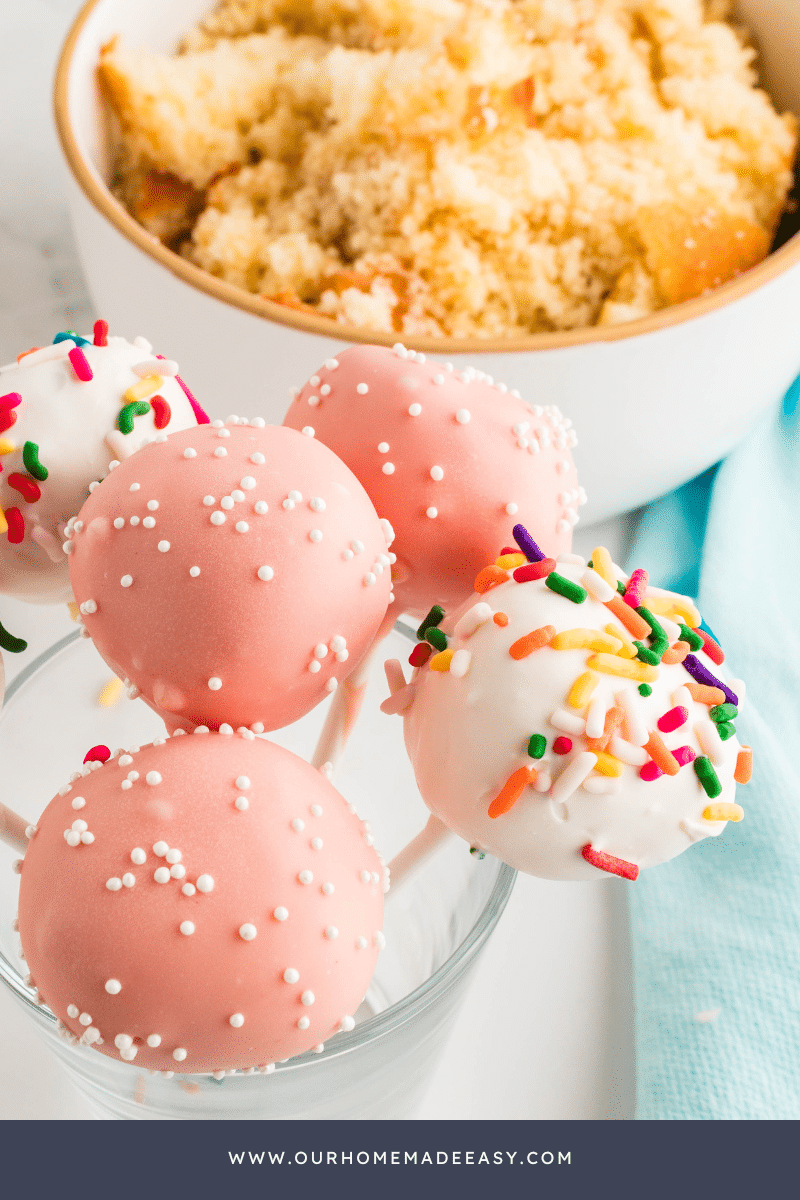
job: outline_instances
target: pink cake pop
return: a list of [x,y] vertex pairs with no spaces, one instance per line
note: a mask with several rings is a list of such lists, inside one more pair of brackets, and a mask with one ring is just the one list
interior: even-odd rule
[[19,931],[34,987],[72,1036],[110,1056],[147,1068],[195,1073],[266,1066],[318,1046],[340,1030],[353,1028],[353,1014],[365,994],[382,944],[383,870],[365,827],[325,777],[289,751],[254,737],[199,732],[130,751],[84,769],[85,776],[62,788],[48,806],[29,845],[21,871]]
[[395,531],[397,561],[393,573],[398,610],[422,616],[433,602],[452,608],[470,594],[476,572],[495,554],[509,526],[517,519],[537,530],[545,552],[552,556],[569,551],[578,507],[586,498],[578,483],[570,449],[576,444],[575,433],[556,407],[528,405],[520,396],[475,370],[453,371],[399,345],[391,349],[363,344],[346,350],[324,364],[298,394],[283,423],[297,429],[306,428],[338,454],[358,476],[379,511],[389,519]]
[[324,445],[291,429],[215,422],[150,445],[116,468],[95,490],[69,528],[70,575],[86,631],[110,666],[172,726],[253,726],[257,732],[293,723],[329,694],[361,658],[385,614],[391,591],[386,523],[379,520],[366,493],[350,470]]

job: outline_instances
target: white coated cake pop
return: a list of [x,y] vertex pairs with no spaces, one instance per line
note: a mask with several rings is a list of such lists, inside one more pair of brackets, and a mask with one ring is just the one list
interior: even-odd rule
[[591,569],[574,555],[567,561],[537,560],[525,534],[526,555],[506,555],[478,578],[484,590],[424,633],[428,642],[411,653],[415,671],[410,684],[395,690],[386,710],[403,711],[405,739],[420,791],[431,812],[480,851],[489,852],[521,871],[548,878],[578,880],[596,877],[598,870],[635,880],[639,870],[669,860],[700,839],[721,834],[727,820],[740,820],[743,814],[734,797],[736,783],[749,780],[751,753],[739,743],[733,726],[744,685],[723,683],[718,664],[724,656],[712,638],[695,630],[701,620],[690,600],[647,587],[646,572],[636,572],[627,583],[626,598],[618,593],[618,571],[602,548],[595,551]]

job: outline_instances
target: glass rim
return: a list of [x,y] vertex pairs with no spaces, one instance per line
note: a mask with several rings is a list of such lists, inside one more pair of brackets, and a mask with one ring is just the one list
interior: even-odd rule
[[[382,1011],[356,1025],[352,1031],[336,1033],[321,1053],[310,1051],[275,1065],[275,1071],[296,1070],[355,1051],[382,1038],[412,1019],[430,1004],[467,970],[474,957],[493,931],[509,900],[518,872],[514,869],[487,854],[490,864],[497,864],[497,873],[493,887],[468,933],[443,963],[425,980],[412,991]],[[58,1019],[49,1008],[35,1002],[18,969],[0,951],[0,979],[29,1011],[46,1034],[57,1035]],[[0,723],[17,693],[43,668],[80,639],[80,630],[75,629],[45,650],[20,671],[7,688]],[[414,628],[402,618],[395,622],[394,629],[412,640],[416,640]],[[106,1062],[130,1069],[106,1055]],[[209,1072],[199,1072],[197,1077],[208,1076]],[[195,1075],[192,1071],[180,1075]]]

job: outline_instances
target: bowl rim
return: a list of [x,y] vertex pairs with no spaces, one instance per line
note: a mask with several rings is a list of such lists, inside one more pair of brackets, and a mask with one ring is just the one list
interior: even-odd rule
[[[89,202],[123,237],[183,283],[223,303],[270,322],[337,341],[393,346],[401,335],[368,330],[311,313],[301,312],[241,289],[211,274],[169,249],[138,224],[104,184],[99,183],[96,171],[84,156],[70,117],[69,88],[75,51],[91,14],[105,0],[87,0],[75,19],[62,46],[54,78],[53,99],[54,120],[63,153],[71,173]],[[530,334],[519,338],[502,338],[405,336],[404,345],[439,355],[518,353],[571,348],[593,344],[614,342],[659,332],[711,314],[747,296],[778,277],[800,261],[800,231],[760,263],[708,293],[623,324]]]

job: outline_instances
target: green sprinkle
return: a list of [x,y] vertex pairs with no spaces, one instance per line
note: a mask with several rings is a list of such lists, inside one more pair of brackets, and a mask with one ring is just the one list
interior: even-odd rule
[[554,571],[545,578],[546,587],[577,604],[582,603],[587,599],[588,593],[584,588]]
[[652,687],[645,683],[641,683],[643,684],[638,685],[638,690],[640,694],[644,697],[649,697],[652,693]]
[[679,622],[681,633],[681,640],[688,643],[692,652],[703,649],[704,643],[702,638],[682,622]]
[[120,431],[124,434],[130,434],[134,428],[134,417],[144,415],[150,411],[150,405],[147,401],[141,400],[128,403],[120,410],[117,423]]
[[3,626],[0,622],[0,648],[9,653],[19,653],[24,651],[27,647],[27,641],[17,638],[11,635]]
[[593,562],[590,558],[587,563],[587,567],[590,569],[593,569]]
[[641,642],[637,640],[633,642],[637,649],[637,653],[636,658],[641,661],[650,665],[659,665],[661,660],[660,655],[653,649],[647,647]]
[[542,734],[533,734],[529,740],[528,745],[527,752],[530,757],[534,759],[541,759],[545,753],[547,744],[546,739]]
[[725,741],[735,734],[735,728],[733,724],[729,722],[724,722],[717,725],[717,731],[722,741]]
[[469,851],[471,855],[477,855],[479,861],[483,861],[485,857],[485,853],[481,851],[476,847],[470,847]]
[[445,634],[436,627],[432,626],[425,629],[424,639],[438,651],[447,650],[448,640]]
[[698,756],[693,761],[693,767],[708,797],[713,799],[720,795],[723,789],[715,770],[708,757],[704,756]]
[[426,631],[429,627],[436,627],[440,625],[446,614],[440,605],[434,604],[420,625],[417,631],[416,636],[418,640],[424,640]]
[[627,589],[625,584],[621,581],[618,580],[616,585],[618,593],[624,596]]
[[23,462],[26,469],[33,478],[41,482],[47,479],[48,475],[48,471],[39,461],[39,447],[36,443],[29,441],[25,441],[23,448]]
[[738,717],[738,710],[736,706],[727,702],[722,704],[713,706],[709,710],[709,716],[711,720],[719,724],[730,722]]

